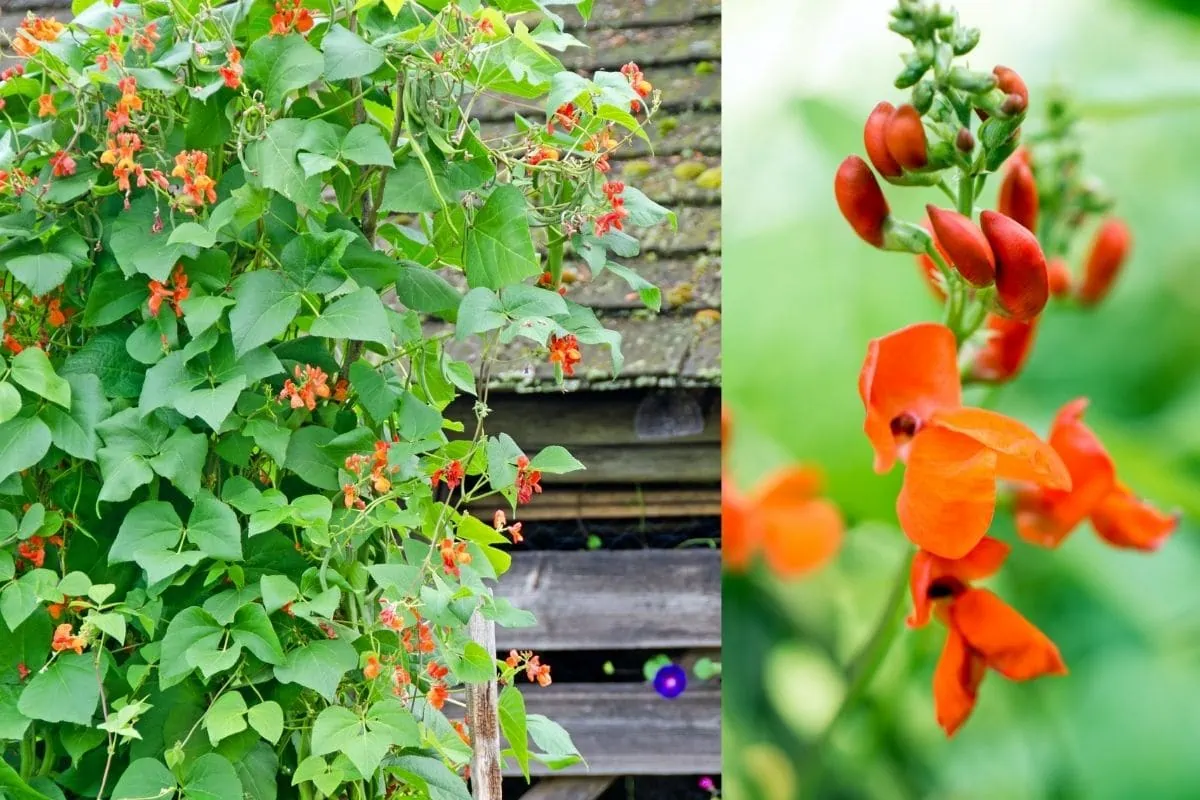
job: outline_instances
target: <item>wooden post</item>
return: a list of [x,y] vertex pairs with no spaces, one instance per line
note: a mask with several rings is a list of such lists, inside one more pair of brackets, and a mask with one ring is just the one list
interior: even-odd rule
[[[471,769],[471,781],[474,800],[502,800],[500,741],[498,713],[498,684],[495,679],[484,684],[471,684],[468,688],[468,723],[472,740],[473,754]],[[485,619],[477,609],[470,619],[469,630],[472,640],[481,645],[489,655],[494,656],[496,649],[495,623]]]

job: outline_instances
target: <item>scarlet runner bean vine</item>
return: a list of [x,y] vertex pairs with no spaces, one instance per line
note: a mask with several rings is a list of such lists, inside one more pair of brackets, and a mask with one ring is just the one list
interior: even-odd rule
[[[542,475],[583,468],[563,447],[527,454],[510,436],[487,429],[489,366],[501,348],[523,341],[525,357],[550,362],[561,380],[586,362],[582,345],[606,345],[620,370],[620,337],[569,296],[562,272],[568,256],[616,273],[651,302],[658,296],[634,271],[609,259],[638,252],[630,231],[674,218],[634,187],[608,179],[610,154],[643,131],[659,97],[637,65],[585,77],[565,70],[552,51],[579,45],[552,8],[519,0],[361,0],[351,3],[76,0],[72,22],[27,16],[8,42],[20,62],[0,73],[0,245],[5,355],[0,367],[0,791],[14,797],[394,797],[465,798],[473,732],[460,720],[465,687],[498,678],[505,754],[526,773],[534,758],[559,768],[580,758],[568,735],[550,719],[527,713],[516,680],[549,685],[552,667],[526,651],[499,660],[467,635],[473,614],[507,626],[529,625],[533,617],[491,593],[512,560],[503,545],[521,541],[520,507],[543,492]],[[516,134],[488,140],[470,111],[483,96],[507,96],[550,120],[543,124],[519,115]],[[478,371],[447,353],[448,337],[479,342]],[[475,396],[471,428],[443,416],[451,400]],[[428,334],[427,316],[455,323],[451,334]],[[491,503],[486,522],[465,508]],[[463,272],[465,296],[444,274]]]

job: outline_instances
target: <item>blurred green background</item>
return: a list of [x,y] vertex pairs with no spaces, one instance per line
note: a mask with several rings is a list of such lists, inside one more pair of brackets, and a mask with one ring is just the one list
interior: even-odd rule
[[[1150,556],[1109,549],[1084,525],[1056,552],[1017,544],[1005,570],[988,585],[1056,640],[1072,673],[1067,677],[1014,685],[993,674],[984,681],[975,715],[952,741],[946,741],[933,718],[931,680],[945,629],[901,630],[864,702],[842,719],[823,748],[813,746],[845,691],[845,666],[873,628],[908,545],[894,525],[894,502],[902,470],[881,478],[873,473],[855,384],[868,339],[939,313],[910,256],[876,252],[857,240],[839,216],[832,194],[832,175],[847,152],[862,154],[861,123],[878,100],[905,101],[891,85],[907,43],[887,30],[888,0],[740,0],[723,22],[729,74],[723,108],[726,137],[724,397],[736,416],[731,462],[743,487],[788,460],[819,464],[852,529],[834,565],[811,579],[782,587],[760,574],[725,581],[725,779],[728,798],[1200,798],[1200,484],[1200,20],[1195,2],[967,0],[955,4],[965,23],[983,28],[983,39],[968,63],[985,71],[998,62],[1018,70],[1031,86],[1031,128],[1041,120],[1039,97],[1050,84],[1067,87],[1082,111],[1087,169],[1105,184],[1134,233],[1133,255],[1110,298],[1094,313],[1058,308],[1047,314],[1026,372],[996,397],[996,407],[1044,432],[1058,406],[1079,395],[1093,399],[1087,420],[1106,442],[1126,483],[1161,506],[1184,511],[1184,525],[1160,552]],[[942,202],[935,190],[885,188],[895,214],[916,221],[925,202]],[[993,534],[1013,542],[1011,519],[999,516]]]

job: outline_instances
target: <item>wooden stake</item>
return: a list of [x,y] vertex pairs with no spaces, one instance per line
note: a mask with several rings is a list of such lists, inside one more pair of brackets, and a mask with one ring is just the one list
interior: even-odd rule
[[[494,679],[484,684],[471,684],[468,688],[468,719],[473,749],[473,758],[471,768],[471,781],[474,800],[502,800],[500,737],[498,714],[498,684]],[[496,649],[495,623],[485,619],[477,609],[470,619],[469,630],[472,640],[481,645],[488,654],[494,656]]]

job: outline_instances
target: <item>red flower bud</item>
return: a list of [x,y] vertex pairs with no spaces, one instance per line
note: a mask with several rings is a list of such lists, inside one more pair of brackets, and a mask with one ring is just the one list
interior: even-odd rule
[[883,101],[876,105],[868,117],[864,129],[864,144],[870,162],[879,173],[886,177],[900,177],[903,172],[901,165],[893,158],[886,145],[886,129],[895,109],[890,103]]
[[995,260],[988,240],[980,229],[967,217],[953,210],[941,209],[929,204],[926,209],[936,237],[954,265],[967,281],[976,286],[989,286],[995,279],[996,269]]
[[916,170],[923,168],[928,162],[926,137],[919,112],[911,105],[905,104],[895,110],[888,121],[885,131],[885,137],[887,149],[894,160],[905,169]]
[[986,322],[987,340],[972,362],[971,373],[976,379],[994,382],[1010,381],[1021,371],[1031,350],[1039,317],[1026,321],[1012,319],[996,314],[990,314]]
[[1017,72],[1005,66],[998,65],[993,69],[993,73],[997,79],[997,87],[1008,95],[1018,95],[1022,112],[1028,105],[1029,95],[1027,87],[1024,81]]
[[1093,240],[1091,250],[1085,263],[1083,283],[1078,292],[1078,298],[1083,305],[1090,306],[1100,302],[1108,293],[1120,269],[1128,254],[1131,244],[1131,234],[1124,222],[1116,218],[1109,218],[1102,223]]
[[1000,188],[997,207],[998,211],[1016,221],[1029,230],[1036,233],[1036,225],[1039,206],[1039,197],[1032,171],[1025,160],[1012,160]]
[[982,230],[995,256],[997,293],[1000,306],[1012,317],[1019,320],[1030,320],[1042,311],[1048,301],[1049,289],[1045,256],[1035,236],[1023,226],[1006,216],[995,211],[985,209],[980,216]]
[[880,187],[869,166],[858,156],[850,155],[842,162],[835,176],[835,194],[840,210],[853,229],[863,240],[876,247],[882,247],[884,240],[884,227],[890,213],[888,205]]
[[1049,287],[1051,295],[1056,298],[1061,298],[1066,296],[1071,292],[1072,277],[1066,262],[1060,258],[1054,258],[1049,261],[1047,267]]

